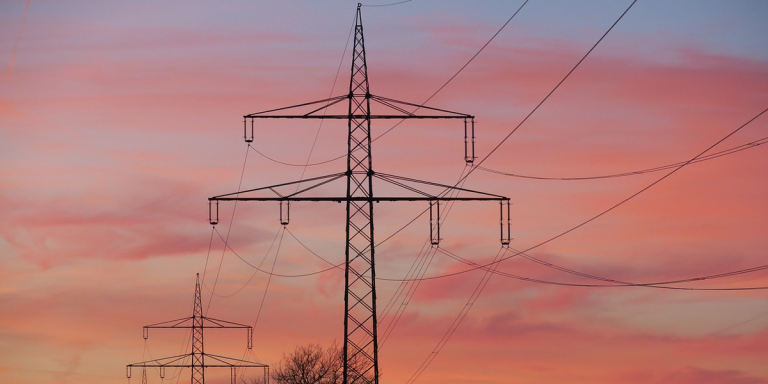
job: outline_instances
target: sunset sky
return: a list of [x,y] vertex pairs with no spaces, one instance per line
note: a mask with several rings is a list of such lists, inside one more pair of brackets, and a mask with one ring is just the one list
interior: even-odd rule
[[[0,4],[0,287],[0,383],[125,383],[125,364],[189,352],[184,330],[155,330],[144,342],[141,326],[191,315],[196,272],[204,279],[203,302],[208,316],[254,326],[254,350],[246,354],[243,331],[207,331],[206,352],[274,364],[297,345],[343,343],[344,271],[334,269],[307,276],[344,261],[344,204],[299,202],[291,206],[291,223],[282,230],[277,202],[221,203],[221,221],[213,231],[208,222],[207,197],[346,170],[343,159],[306,167],[346,154],[346,121],[258,121],[252,149],[242,140],[242,115],[348,93],[351,45],[345,49],[357,1],[4,1]],[[544,99],[630,5],[631,1],[530,0],[496,38],[427,105],[477,116],[477,154],[484,169],[474,169],[463,187],[508,196],[512,202],[512,247],[545,262],[587,274],[636,283],[662,282],[717,274],[768,265],[768,144],[768,112],[705,153],[744,149],[684,167],[617,208],[557,238],[655,182],[676,168],[612,178],[588,178],[634,172],[689,161],[768,108],[768,1],[638,1],[558,89],[491,156],[485,157]],[[430,230],[424,203],[377,203],[376,237],[379,242],[415,220],[376,249],[381,335],[392,326],[379,352],[383,383],[406,383],[418,372],[417,384],[489,383],[768,384],[768,290],[674,290],[645,287],[575,287],[520,280],[510,276],[573,284],[610,284],[557,270],[519,256],[502,261],[486,286],[482,269],[441,277],[472,268],[447,254],[486,265],[500,252],[498,206],[494,203],[462,202],[452,206],[442,229],[441,251],[424,247]],[[400,5],[362,8],[371,93],[420,104],[441,88],[498,30],[524,2],[414,0]],[[406,121],[374,142],[374,170],[452,185],[465,172],[462,122]],[[720,288],[768,287],[768,269],[667,287]],[[149,383],[188,383],[189,371],[170,370],[164,381],[151,369]],[[401,280],[415,270],[428,280],[404,286],[412,295],[396,295]],[[210,384],[229,383],[229,371],[207,371]],[[371,129],[376,137],[397,122],[378,120]],[[278,274],[270,278],[242,260]],[[259,375],[251,369],[238,372],[245,379]],[[435,357],[422,373],[418,368],[429,356]],[[135,369],[130,383],[140,383],[140,371]]]

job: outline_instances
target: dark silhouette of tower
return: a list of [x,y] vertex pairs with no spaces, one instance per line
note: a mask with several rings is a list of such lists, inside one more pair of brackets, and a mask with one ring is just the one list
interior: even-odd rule
[[[250,144],[254,139],[254,120],[259,119],[332,119],[347,120],[348,134],[347,166],[345,172],[221,195],[209,198],[209,219],[212,225],[218,224],[219,201],[277,201],[280,207],[280,223],[288,225],[291,201],[333,201],[346,204],[346,243],[344,341],[343,349],[345,358],[343,372],[344,384],[379,383],[374,226],[374,202],[422,201],[430,203],[430,238],[433,245],[440,245],[440,203],[446,201],[498,201],[501,206],[501,245],[508,245],[510,237],[509,198],[498,195],[383,173],[374,172],[372,157],[371,121],[382,119],[458,119],[464,122],[465,163],[474,163],[474,116],[378,96],[370,93],[361,11],[358,3],[356,14],[349,93],[331,98],[250,114],[244,116],[244,140]],[[346,196],[332,197],[312,193],[341,179],[346,181]],[[404,193],[394,196],[374,195],[374,182],[397,186]],[[347,113],[327,113],[330,108],[341,104],[347,100]],[[294,191],[287,190],[299,184],[312,184]],[[464,192],[464,197],[450,197],[449,192]],[[381,108],[383,112],[372,113],[371,104]],[[427,114],[416,114],[416,110],[424,110]]]
[[[165,368],[191,368],[191,384],[205,384],[205,368],[231,368],[231,383],[236,384],[236,369],[240,367],[252,367],[263,368],[265,380],[268,384],[268,365],[211,354],[204,352],[204,329],[211,328],[219,329],[232,328],[247,329],[247,349],[252,349],[252,342],[253,330],[251,326],[203,316],[201,286],[197,273],[193,311],[193,316],[144,326],[143,331],[144,340],[148,338],[148,332],[150,328],[182,329],[191,329],[192,353],[145,361],[127,365],[126,370],[127,377],[131,378],[131,367],[142,367],[142,384],[146,384],[146,367],[159,368],[160,377],[165,378]],[[185,362],[191,358],[190,363]]]

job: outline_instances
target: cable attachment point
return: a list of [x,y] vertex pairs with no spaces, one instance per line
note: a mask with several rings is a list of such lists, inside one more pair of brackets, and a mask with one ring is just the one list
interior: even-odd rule
[[500,203],[500,239],[502,247],[508,247],[510,243],[511,239],[511,217],[510,219],[511,211],[511,204],[509,200],[503,201],[503,199]]
[[475,125],[474,116],[471,119],[471,127],[468,127],[468,122],[466,118],[464,120],[464,135],[465,153],[464,157],[467,164],[472,164],[476,158],[475,153]]
[[290,201],[281,201],[279,202],[280,208],[280,223],[284,226],[289,224],[290,220]]
[[254,141],[254,120],[255,119],[251,118],[250,132],[250,136],[249,134],[247,124],[247,120],[248,119],[244,118],[244,127],[243,125],[244,131],[244,139],[246,143],[250,143]]
[[220,201],[216,200],[215,210],[213,207],[212,200],[209,200],[209,223],[214,226],[218,223],[219,215],[219,202]]
[[441,239],[440,234],[440,200],[434,202],[430,201],[430,241],[433,246],[438,246]]

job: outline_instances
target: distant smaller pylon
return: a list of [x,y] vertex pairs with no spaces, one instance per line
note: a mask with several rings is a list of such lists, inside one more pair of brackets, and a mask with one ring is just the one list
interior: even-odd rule
[[[130,380],[132,367],[142,367],[142,384],[147,384],[146,367],[159,368],[160,377],[165,378],[165,368],[191,368],[191,384],[205,384],[205,368],[215,367],[220,368],[230,368],[231,374],[231,384],[236,384],[236,374],[237,368],[253,367],[263,369],[265,384],[269,383],[269,366],[255,362],[204,353],[203,332],[205,328],[239,328],[247,330],[247,346],[249,350],[253,348],[253,327],[246,325],[207,317],[203,316],[202,307],[201,287],[198,272],[195,287],[195,293],[193,315],[189,317],[143,326],[143,336],[146,341],[148,337],[148,329],[153,328],[164,328],[191,329],[192,349],[191,353],[135,363],[126,365],[126,375]],[[184,361],[191,356],[191,363],[184,365]],[[206,363],[205,359],[212,360],[212,363]]]

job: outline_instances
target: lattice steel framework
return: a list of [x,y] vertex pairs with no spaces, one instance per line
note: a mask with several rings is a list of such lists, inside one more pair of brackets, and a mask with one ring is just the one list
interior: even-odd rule
[[[502,196],[373,171],[371,145],[371,121],[377,119],[458,119],[464,121],[464,158],[467,165],[474,162],[474,116],[425,106],[370,94],[361,11],[358,3],[356,18],[349,93],[331,98],[245,115],[243,133],[246,142],[251,143],[254,139],[254,120],[262,119],[346,119],[348,128],[348,147],[346,172],[220,195],[209,198],[209,220],[213,225],[218,224],[219,201],[279,201],[281,225],[289,224],[289,210],[291,202],[304,201],[330,201],[346,203],[346,244],[344,342],[344,357],[343,376],[344,384],[379,383],[374,233],[374,202],[421,201],[428,202],[430,211],[430,237],[432,244],[438,246],[440,239],[440,215],[439,202],[444,201],[498,201],[501,206],[501,244],[507,247],[510,239],[509,198]],[[342,179],[346,180],[346,196],[335,197],[311,193]],[[374,180],[404,190],[404,194],[392,196],[374,195]],[[348,104],[347,113],[328,113],[329,109],[347,100]],[[371,102],[388,111],[383,113],[371,113]],[[450,192],[463,192],[464,196],[449,196]],[[423,191],[424,187],[437,188],[437,192]],[[271,197],[256,196],[262,192],[270,193]],[[298,184],[310,185],[299,190]],[[419,114],[414,113],[419,109],[427,112]],[[290,113],[301,109],[303,113]],[[294,191],[284,191],[296,186]]]
[[[346,197],[346,234],[345,313],[344,325],[345,339],[343,348],[345,357],[343,375],[343,383],[353,383],[364,382],[366,377],[370,377],[371,369],[374,377],[378,377],[378,359],[374,246],[374,207],[372,199],[373,191],[371,140],[370,98],[363,30],[360,9],[358,6],[353,49],[349,93],[348,143]],[[361,197],[361,200],[352,200],[352,197]],[[361,362],[351,366],[350,361]]]
[[[223,329],[230,328],[247,329],[247,346],[249,350],[253,348],[253,330],[251,326],[203,316],[201,287],[198,273],[197,275],[192,317],[183,318],[149,325],[143,327],[143,336],[146,341],[148,337],[148,331],[152,328],[191,329],[192,352],[188,354],[167,357],[126,365],[126,375],[130,380],[132,367],[142,367],[142,384],[146,384],[146,367],[158,368],[160,377],[165,378],[165,368],[191,368],[191,384],[205,384],[205,368],[231,368],[231,383],[236,384],[236,369],[242,367],[254,367],[263,369],[265,383],[268,383],[269,366],[264,364],[205,353],[204,348],[204,329],[209,328]],[[190,364],[184,362],[191,358]]]
[[199,275],[198,273],[195,288],[195,295],[193,308],[192,325],[192,330],[191,335],[192,339],[191,384],[204,384],[205,380],[204,361],[204,343],[203,332],[204,328],[203,317],[201,287],[199,283]]

